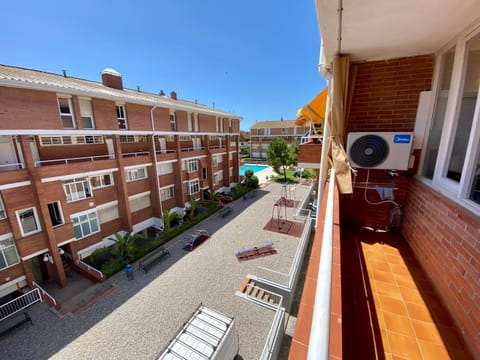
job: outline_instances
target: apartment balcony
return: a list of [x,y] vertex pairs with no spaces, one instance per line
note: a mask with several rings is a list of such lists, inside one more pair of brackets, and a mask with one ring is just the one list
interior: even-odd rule
[[321,143],[308,142],[308,143],[299,144],[298,159],[298,166],[302,168],[319,168],[321,161],[320,162],[322,147]]
[[124,153],[122,154],[124,167],[125,166],[130,166],[138,164],[151,163],[152,161],[149,151],[140,151],[136,152],[132,152]]
[[[392,358],[413,359],[466,359],[470,358],[447,311],[402,235],[368,228],[354,227],[342,224],[339,211],[339,196],[336,191],[330,200],[325,196],[320,209],[315,237],[311,252],[294,334],[289,353],[289,359],[307,359],[307,354],[314,359],[388,359]],[[329,210],[328,203],[334,205]]]
[[117,163],[113,155],[104,154],[106,155],[100,155],[76,157],[71,157],[52,159],[41,160],[35,161],[35,172],[41,177],[51,177],[65,175],[82,172],[87,172],[118,167]]
[[23,164],[8,164],[6,165],[0,165],[0,185],[12,183],[25,181],[29,180],[28,171],[24,169]]
[[199,147],[185,147],[180,149],[181,153],[181,158],[187,158],[199,156],[206,155],[206,148],[202,146],[197,146]]
[[176,155],[176,150],[174,149],[162,149],[156,151],[157,160],[158,162],[162,161],[175,160],[177,156]]
[[208,149],[211,154],[216,154],[221,153],[226,151],[226,144],[222,144],[224,145],[209,145]]

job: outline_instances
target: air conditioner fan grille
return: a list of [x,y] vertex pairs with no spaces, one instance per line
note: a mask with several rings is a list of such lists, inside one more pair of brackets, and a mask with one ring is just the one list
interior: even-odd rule
[[388,156],[389,152],[389,145],[383,138],[376,135],[366,135],[361,137],[354,141],[350,148],[350,158],[357,164],[362,167],[373,167],[377,166],[383,162]]

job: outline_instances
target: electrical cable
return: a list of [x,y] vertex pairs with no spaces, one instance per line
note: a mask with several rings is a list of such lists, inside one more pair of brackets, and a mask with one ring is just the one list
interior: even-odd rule
[[367,169],[367,174],[366,183],[364,191],[364,198],[367,203],[371,205],[378,205],[386,203],[391,203],[395,205],[396,206],[400,206],[398,203],[392,200],[384,200],[377,202],[372,202],[367,199],[367,190],[369,182],[369,169]]

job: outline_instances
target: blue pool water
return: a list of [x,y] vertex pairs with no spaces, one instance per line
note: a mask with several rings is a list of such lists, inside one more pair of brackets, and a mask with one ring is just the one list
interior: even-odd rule
[[247,170],[251,170],[255,173],[266,169],[270,166],[266,165],[259,165],[251,164],[248,164],[240,166],[240,168],[239,172],[240,176],[244,176],[245,171]]

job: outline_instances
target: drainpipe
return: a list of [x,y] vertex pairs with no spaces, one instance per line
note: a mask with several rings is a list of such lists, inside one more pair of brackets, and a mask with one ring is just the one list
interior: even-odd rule
[[155,105],[150,111],[151,122],[152,132],[152,142],[154,153],[154,171],[156,179],[157,186],[158,192],[158,200],[160,205],[161,217],[163,217],[163,209],[162,205],[160,187],[160,183],[157,166],[157,157],[156,153],[155,136],[155,132],[154,119],[153,112],[158,106],[159,105]]

